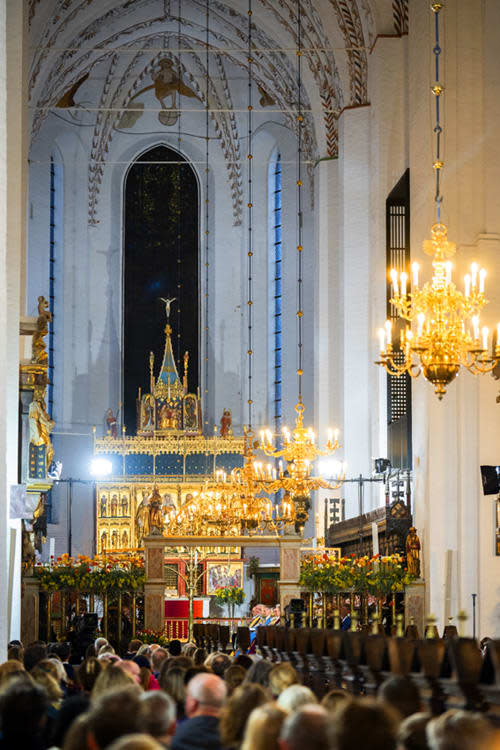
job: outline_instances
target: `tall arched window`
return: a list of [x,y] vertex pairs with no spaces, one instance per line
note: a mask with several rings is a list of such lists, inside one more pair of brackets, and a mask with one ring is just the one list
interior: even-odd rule
[[192,393],[198,386],[199,333],[199,204],[198,185],[194,169],[179,153],[165,146],[156,146],[140,156],[132,165],[127,176],[125,190],[124,304],[124,422],[129,432],[134,432],[136,424],[136,400],[138,387],[147,387],[149,383],[149,352],[154,351],[157,369],[163,354],[165,338],[165,306],[160,297],[176,298],[171,308],[172,339],[179,372],[182,378],[182,360],[184,351],[189,351],[189,388]]
[[270,241],[269,264],[270,294],[270,324],[269,328],[271,333],[270,342],[270,398],[271,415],[273,419],[276,432],[280,429],[282,417],[282,171],[281,156],[279,152],[275,152],[269,168],[269,192],[270,196],[269,207],[269,235]]

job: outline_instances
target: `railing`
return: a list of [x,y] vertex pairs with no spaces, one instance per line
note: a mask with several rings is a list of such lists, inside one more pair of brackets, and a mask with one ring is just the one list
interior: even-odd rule
[[119,649],[143,628],[144,616],[144,597],[142,592],[92,593],[88,593],[65,590],[52,592],[40,590],[39,594],[40,598],[40,613],[38,631],[38,637],[48,641],[68,639],[70,637],[74,638],[89,623],[95,623],[95,627]]
[[[256,650],[262,657],[274,663],[287,662],[292,664],[305,684],[321,697],[332,688],[341,688],[356,695],[375,695],[380,684],[391,675],[405,675],[418,686],[425,709],[437,715],[452,707],[500,714],[500,640],[489,641],[483,654],[475,639],[458,637],[432,638],[388,637],[382,634],[370,635],[364,633],[329,629],[303,628],[286,628],[282,626],[262,626],[256,629]],[[198,623],[193,631],[198,645],[210,651],[217,650],[228,640],[221,626]],[[239,626],[235,644],[244,651],[250,643],[250,629]]]

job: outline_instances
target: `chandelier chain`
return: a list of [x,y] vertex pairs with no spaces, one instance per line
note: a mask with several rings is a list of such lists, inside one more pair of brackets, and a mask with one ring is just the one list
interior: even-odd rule
[[297,311],[298,325],[297,341],[298,351],[298,367],[297,371],[298,381],[298,403],[302,404],[303,347],[303,262],[302,258],[303,244],[302,185],[302,132],[303,122],[301,90],[302,86],[302,37],[301,0],[297,0],[297,79],[298,97],[297,120],[297,234],[297,299],[298,307]]
[[436,138],[435,147],[435,158],[433,164],[435,172],[435,193],[436,213],[437,223],[441,224],[441,210],[443,197],[441,191],[441,170],[444,165],[441,156],[441,137],[443,133],[443,129],[440,118],[441,113],[440,102],[440,98],[444,89],[440,82],[440,57],[442,50],[440,45],[439,28],[439,14],[442,7],[442,3],[436,2],[431,6],[434,13],[434,43],[433,52],[435,60],[435,82],[432,88],[435,98],[435,120],[434,133]]
[[[209,102],[209,23],[210,19],[209,10],[209,0],[206,0],[206,36],[205,40],[206,54],[206,100],[205,123],[205,364],[205,415],[208,408],[207,402],[209,377],[209,272],[209,208],[210,203],[209,196],[209,119],[210,115]],[[205,425],[208,425],[208,419],[205,419]]]
[[248,360],[248,432],[251,441],[252,430],[253,398],[252,391],[253,369],[253,256],[253,186],[252,182],[253,174],[252,166],[253,158],[253,151],[252,90],[253,62],[252,39],[252,0],[249,0],[248,5],[248,120],[247,127],[248,157],[248,245],[248,261],[247,268],[248,274],[247,285],[248,296],[247,303],[248,335],[248,348],[247,352]]

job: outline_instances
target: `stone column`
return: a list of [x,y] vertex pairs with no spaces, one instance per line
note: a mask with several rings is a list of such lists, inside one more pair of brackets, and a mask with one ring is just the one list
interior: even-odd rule
[[[370,356],[373,340],[370,294],[371,265],[370,240],[370,106],[344,110],[339,120],[339,174],[340,196],[339,216],[340,234],[340,271],[343,283],[342,309],[343,337],[339,356],[343,359],[344,409],[343,439],[344,451],[349,463],[349,475],[368,475],[371,470],[371,429],[372,395],[370,387],[372,362]],[[357,488],[354,484],[345,486],[346,516],[357,515]],[[371,489],[365,495],[365,511],[371,507]]]
[[300,556],[301,538],[293,539],[280,538],[280,571],[279,590],[281,613],[283,616],[285,606],[289,603],[292,598],[300,598],[300,592],[299,580],[300,574]]
[[[12,0],[7,0],[0,7],[0,349],[2,356],[0,372],[0,566],[3,571],[9,570],[9,498],[11,485],[17,483],[19,327],[21,288],[21,276],[25,251],[26,161],[26,128],[25,109],[27,101],[25,67],[25,4]],[[6,645],[9,639],[20,636],[20,542],[15,561],[14,584],[10,623],[8,619],[8,575],[3,575],[0,586],[0,662],[6,658]],[[19,522],[12,522],[11,526],[19,533]]]
[[163,631],[165,622],[164,612],[165,590],[164,559],[164,551],[165,543],[163,537],[155,536],[151,536],[144,539],[145,553],[145,565],[146,577],[144,603],[144,625],[146,629],[158,630]]

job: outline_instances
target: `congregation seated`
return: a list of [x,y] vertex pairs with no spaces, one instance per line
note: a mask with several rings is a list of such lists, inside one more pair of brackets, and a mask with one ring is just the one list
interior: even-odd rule
[[[450,710],[437,717],[425,712],[418,686],[408,677],[392,676],[380,685],[376,699],[352,695],[340,687],[316,696],[308,684],[302,684],[299,674],[290,662],[272,663],[258,656],[247,657],[248,661],[218,652],[200,662],[200,650],[190,643],[186,649],[177,641],[171,649],[132,641],[123,657],[107,648],[109,644],[98,639],[92,646],[93,652],[76,669],[72,680],[64,667],[69,657],[68,648],[37,642],[15,651],[25,661],[11,659],[0,666],[0,750],[162,750],[332,750],[500,750],[500,738],[488,716],[471,711]],[[108,659],[96,657],[104,646]]]

